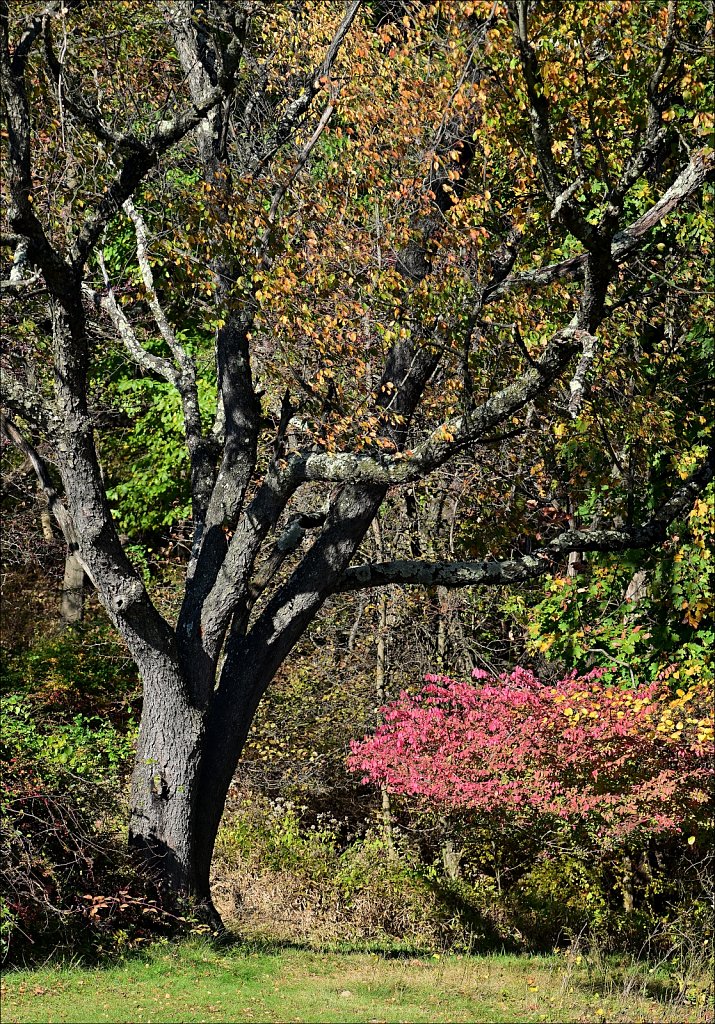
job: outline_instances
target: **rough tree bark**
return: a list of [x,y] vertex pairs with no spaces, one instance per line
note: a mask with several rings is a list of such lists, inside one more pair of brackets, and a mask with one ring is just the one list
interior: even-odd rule
[[[310,447],[286,451],[285,432],[294,412],[287,395],[267,468],[257,469],[258,439],[264,429],[252,366],[251,333],[256,313],[255,285],[235,296],[237,268],[223,255],[212,263],[217,301],[226,312],[215,339],[219,397],[213,429],[205,429],[199,411],[196,366],[167,319],[153,287],[145,224],[132,199],[140,183],[184,140],[195,138],[198,165],[205,178],[230,182],[230,147],[239,147],[242,174],[264,173],[277,153],[288,154],[293,170],[276,183],[255,241],[254,266],[270,267],[282,203],[334,113],[331,71],[360,10],[360,2],[336,6],[335,32],[317,66],[270,112],[274,122],[266,129],[265,73],[248,52],[266,9],[260,4],[174,0],[155,4],[171,34],[189,88],[187,103],[143,137],[113,130],[96,101],[53,48],[53,24],[80,9],[76,0],[45,4],[23,21],[11,41],[8,4],[0,4],[2,95],[8,129],[9,226],[28,281],[43,278],[52,326],[53,393],[43,402],[12,365],[3,381],[3,430],[13,443],[29,452],[54,516],[139,668],[145,692],[132,790],[131,841],[160,868],[169,887],[197,898],[216,925],[208,882],[214,843],[227,792],[260,700],[273,676],[327,599],[334,593],[396,583],[444,587],[491,585],[539,577],[573,551],[615,551],[661,544],[671,520],[684,513],[713,473],[712,460],[698,467],[647,522],[636,526],[564,531],[520,559],[435,564],[420,559],[353,566],[353,560],[389,489],[420,480],[456,456],[493,443],[527,407],[573,375],[571,413],[578,414],[594,356],[596,335],[610,312],[604,299],[619,270],[663,217],[697,194],[713,173],[711,155],[694,151],[650,210],[629,226],[622,225],[624,203],[629,190],[652,165],[663,133],[660,85],[671,58],[667,41],[651,87],[647,129],[598,223],[583,216],[553,154],[548,105],[540,88],[538,61],[530,41],[527,3],[507,3],[531,110],[532,141],[543,194],[552,206],[552,220],[582,242],[584,253],[548,267],[511,275],[520,239],[512,233],[505,238],[507,261],[496,262],[480,290],[466,330],[456,324],[466,350],[485,307],[512,292],[566,280],[582,283],[575,314],[515,378],[438,430],[407,446],[416,411],[442,356],[426,327],[391,345],[374,406],[396,454],[382,456]],[[88,306],[107,315],[130,360],[175,387],[181,399],[190,466],[194,530],[183,604],[175,627],[160,614],[120,542],[99,470],[89,398]],[[45,75],[61,89],[64,114],[111,152],[115,175],[62,251],[33,205],[33,160],[28,58],[42,44]],[[473,109],[461,119],[444,117],[436,133],[435,151],[460,155],[455,168],[432,170],[424,184],[433,212],[413,221],[413,236],[395,261],[398,272],[416,287],[428,277],[446,212],[465,193],[475,152],[480,110],[476,87]],[[112,289],[99,244],[106,226],[122,209],[135,230],[137,261],[165,356],[145,348]],[[64,494],[61,501],[22,427],[35,425],[52,436]],[[317,517],[290,510],[301,486],[325,484],[328,510]],[[472,48],[462,81],[476,86],[482,70],[476,57],[498,13],[472,30]],[[13,302],[23,291],[17,272],[4,289]],[[87,265],[95,258],[104,280],[98,285]],[[217,210],[227,199],[217,188]],[[297,128],[308,142],[294,143]]]

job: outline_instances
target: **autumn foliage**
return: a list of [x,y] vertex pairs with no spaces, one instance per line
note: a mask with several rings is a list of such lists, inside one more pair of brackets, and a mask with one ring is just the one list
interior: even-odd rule
[[544,685],[532,672],[519,668],[496,679],[477,669],[471,684],[436,675],[425,676],[427,684],[415,697],[404,693],[383,709],[383,722],[373,736],[352,743],[351,768],[363,773],[363,782],[385,784],[392,792],[417,797],[449,808],[481,812],[506,811],[518,816],[545,816],[587,828],[596,839],[609,842],[669,832],[690,832],[703,825],[713,782],[713,740],[712,711],[705,685],[698,682],[673,696],[665,679],[630,690],[604,685],[599,669],[581,677],[571,673],[553,685]]

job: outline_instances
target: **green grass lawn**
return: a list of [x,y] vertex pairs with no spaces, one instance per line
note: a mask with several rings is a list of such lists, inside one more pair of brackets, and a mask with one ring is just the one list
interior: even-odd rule
[[711,1020],[707,1008],[677,1001],[677,991],[662,981],[627,983],[590,976],[583,966],[563,957],[491,956],[419,956],[406,952],[321,952],[298,948],[261,948],[238,945],[220,948],[197,942],[158,946],[104,968],[48,967],[36,971],[8,971],[2,983],[2,1024],[21,1022],[202,1022],[524,1022],[611,1021],[678,1022]]

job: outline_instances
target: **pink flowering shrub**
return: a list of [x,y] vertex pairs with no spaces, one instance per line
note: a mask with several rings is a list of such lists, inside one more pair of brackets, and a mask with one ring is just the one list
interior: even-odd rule
[[701,687],[675,698],[663,680],[630,691],[604,685],[599,670],[580,677],[572,673],[554,685],[544,685],[529,671],[519,668],[496,679],[476,669],[472,685],[436,675],[425,676],[427,684],[415,697],[404,692],[382,710],[383,722],[372,736],[351,743],[350,768],[363,774],[363,782],[386,785],[390,791],[450,808],[482,812],[505,811],[521,817],[547,816],[575,826],[585,825],[596,838],[616,842],[631,836],[695,830],[705,819],[713,782],[713,733]]

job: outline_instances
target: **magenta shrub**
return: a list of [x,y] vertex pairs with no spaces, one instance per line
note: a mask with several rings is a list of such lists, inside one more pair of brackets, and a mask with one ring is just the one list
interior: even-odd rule
[[618,842],[631,837],[696,830],[703,824],[713,784],[712,726],[699,703],[700,690],[674,697],[664,680],[629,690],[605,685],[598,670],[581,677],[571,673],[554,685],[544,685],[532,672],[520,668],[494,679],[476,669],[473,684],[438,675],[425,676],[427,684],[417,695],[402,694],[382,710],[383,722],[372,736],[351,743],[350,768],[363,774],[363,782],[386,785],[390,791],[449,808],[479,812],[506,811],[519,817],[548,816],[581,827],[585,825],[598,841]]

